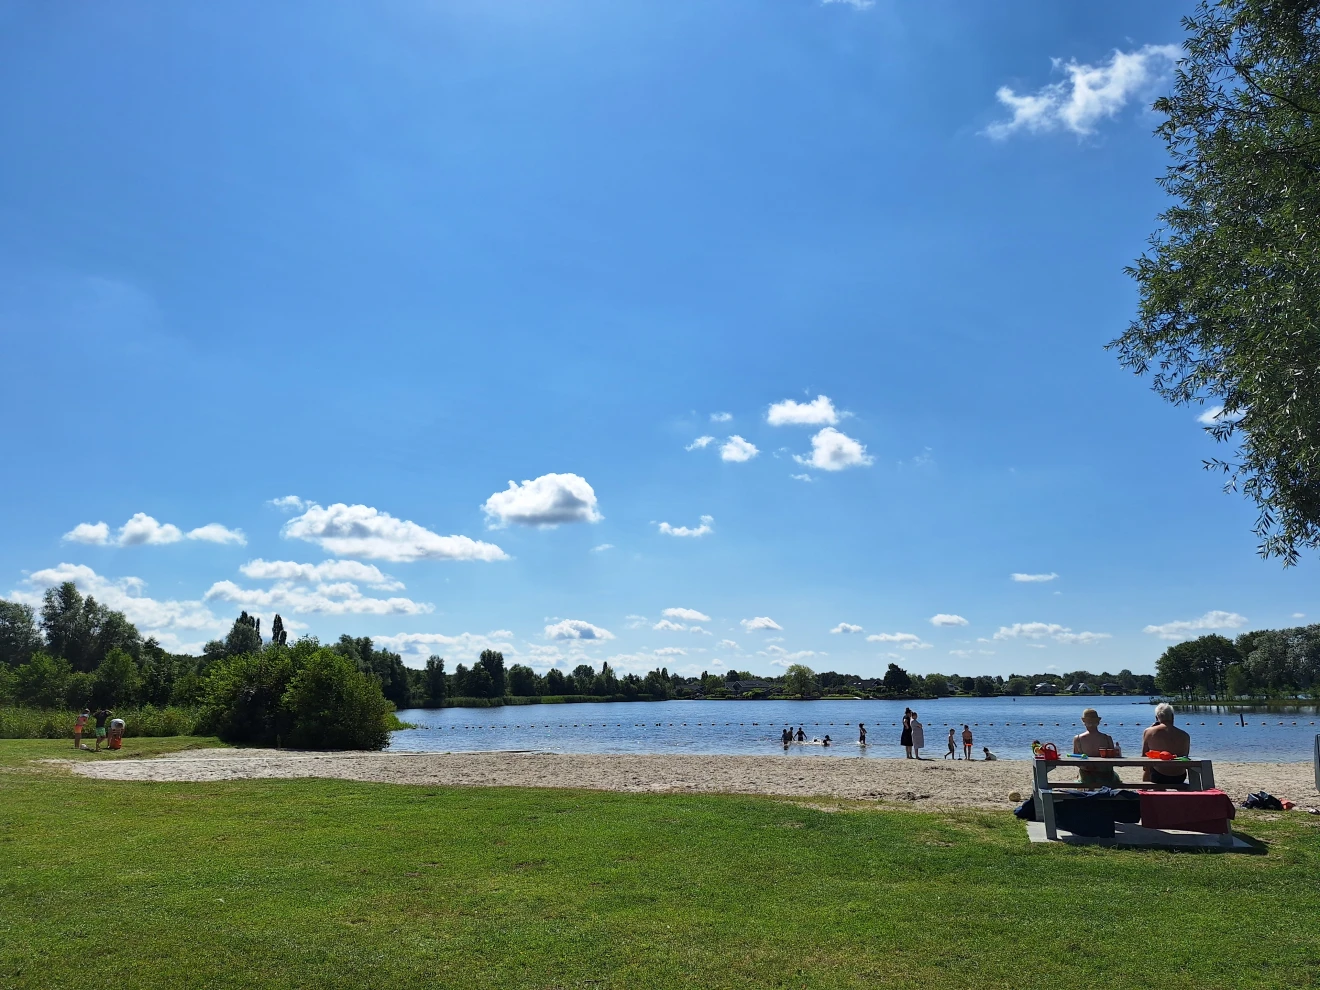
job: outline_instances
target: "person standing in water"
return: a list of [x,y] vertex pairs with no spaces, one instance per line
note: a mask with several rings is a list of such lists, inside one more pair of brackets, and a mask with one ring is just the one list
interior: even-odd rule
[[867,731],[864,723],[859,723],[859,745],[863,746],[867,746]]
[[957,760],[957,755],[955,737],[955,732],[954,728],[950,728],[947,740],[947,752],[944,758]]
[[912,739],[912,746],[914,754],[914,758],[921,759],[920,754],[920,749],[924,747],[924,727],[918,718],[917,714],[914,710],[911,714],[910,727]]
[[905,748],[905,758],[912,758],[912,742],[911,719],[911,710],[906,708],[902,721],[902,729],[900,739],[900,744]]
[[806,741],[806,735],[804,731],[804,728],[800,725],[797,731],[796,736],[796,741],[800,743]]

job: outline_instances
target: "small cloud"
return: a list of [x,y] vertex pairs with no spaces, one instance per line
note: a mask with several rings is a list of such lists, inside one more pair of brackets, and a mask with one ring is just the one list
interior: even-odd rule
[[298,496],[293,495],[289,495],[269,500],[269,504],[281,510],[292,511],[302,511],[312,503],[306,502]]
[[91,545],[105,545],[109,540],[109,525],[103,521],[95,524],[85,523],[80,523],[71,530],[63,535],[62,539],[67,542],[74,542]]
[[674,608],[667,608],[662,611],[662,615],[668,618],[688,621],[709,622],[711,617],[695,609],[676,607]]
[[511,480],[507,489],[493,495],[481,506],[492,528],[500,528],[511,523],[539,527],[553,527],[563,523],[595,523],[604,518],[597,508],[597,498],[591,485],[579,475],[550,473],[519,484]]
[[745,631],[750,632],[761,630],[769,630],[782,631],[782,627],[771,618],[763,616],[753,617],[755,618],[739,620]]
[[867,10],[874,6],[875,0],[820,0],[822,5],[838,4],[850,7],[858,11]]
[[401,562],[432,559],[497,561],[508,557],[499,546],[458,535],[441,536],[409,520],[402,520],[368,505],[337,503],[326,507],[310,503],[303,513],[287,521],[281,532],[285,538],[299,539],[316,544],[326,551],[341,556],[353,556]]
[[654,655],[659,657],[674,656],[687,656],[686,650],[676,647],[665,647],[653,651]]
[[639,629],[649,624],[649,619],[643,616],[637,615],[627,615],[625,618],[626,627],[630,629]]
[[1291,617],[1295,619],[1302,619],[1306,617],[1306,614],[1301,612],[1294,612]]
[[688,626],[675,622],[669,619],[662,619],[651,627],[656,631],[686,631]]
[[867,466],[873,463],[874,458],[866,453],[866,447],[858,441],[831,427],[826,427],[811,437],[812,452],[809,456],[795,455],[794,458],[798,463],[827,471],[837,471],[856,466]]
[[812,475],[803,473],[805,474],[793,474],[789,476],[794,480],[797,480],[809,483],[814,481],[814,477]]
[[545,638],[555,640],[578,640],[601,641],[615,639],[614,635],[607,630],[582,620],[563,620],[557,623],[546,626],[544,632]]
[[722,423],[731,421],[733,419],[733,415],[728,412],[715,412],[710,414],[710,421],[716,423]]
[[591,548],[591,553],[600,553],[614,548],[614,545],[609,543],[603,543]]
[[659,533],[678,537],[689,537],[693,538],[706,536],[713,532],[713,516],[703,515],[700,519],[700,525],[695,528],[683,526],[676,527],[666,522],[659,522],[658,527]]
[[944,627],[965,626],[969,624],[965,618],[959,615],[953,614],[940,613],[933,616],[929,619],[930,624],[937,627]]
[[697,438],[691,443],[685,446],[685,450],[692,451],[692,450],[703,449],[715,441],[715,437],[708,435],[704,435]]
[[790,399],[775,403],[770,406],[765,420],[772,426],[795,425],[835,425],[839,420],[839,415],[830,399],[823,395],[818,395],[816,399],[808,403],[801,403]]
[[1158,625],[1149,625],[1143,628],[1143,632],[1155,635],[1160,639],[1174,641],[1191,638],[1193,634],[1210,631],[1238,629],[1247,623],[1247,618],[1234,612],[1214,610],[1206,613],[1196,619],[1170,622]]
[[186,535],[186,539],[223,544],[246,545],[246,538],[241,529],[230,529],[218,523],[210,523],[189,531]]
[[1198,422],[1206,426],[1214,426],[1222,422],[1237,422],[1243,418],[1244,413],[1240,412],[1225,413],[1223,405],[1216,405],[1207,409],[1196,417]]
[[1059,575],[1056,573],[1039,573],[1035,574],[1014,572],[1010,575],[1012,581],[1020,583],[1043,583],[1053,581],[1057,579]]
[[1090,632],[1073,633],[1070,628],[1054,623],[1033,622],[1029,623],[1016,623],[1011,626],[1001,627],[994,635],[994,640],[1023,639],[1038,640],[1048,638],[1063,644],[1077,644],[1086,645],[1111,638],[1111,634]]
[[930,649],[932,645],[922,640],[919,636],[909,633],[899,632],[893,633],[872,634],[867,637],[868,642],[894,643],[902,650]]
[[168,523],[163,524],[145,513],[138,512],[121,528],[116,542],[121,546],[144,545],[155,545],[175,543],[183,539],[182,531],[176,526]]
[[863,632],[863,628],[859,625],[841,622],[830,630],[830,634],[855,634]]
[[694,625],[688,630],[691,634],[706,635],[712,635],[712,634],[699,625]]
[[720,449],[721,460],[739,463],[746,462],[757,456],[760,450],[753,444],[737,434],[729,437]]

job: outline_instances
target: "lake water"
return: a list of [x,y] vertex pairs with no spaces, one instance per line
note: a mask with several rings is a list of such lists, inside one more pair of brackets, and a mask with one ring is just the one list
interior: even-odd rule
[[[783,726],[803,727],[809,739],[832,736],[832,747],[794,744],[788,754],[801,757],[902,758],[899,724],[905,707],[915,707],[925,728],[926,746],[921,755],[940,759],[946,751],[947,729],[969,723],[975,736],[974,755],[980,759],[982,745],[1004,759],[1028,759],[1032,741],[1052,742],[1068,753],[1073,735],[1081,731],[1080,714],[1084,707],[1096,707],[1104,721],[1103,727],[1129,755],[1139,755],[1141,731],[1153,722],[1153,707],[1130,698],[1102,697],[997,697],[904,701],[683,701],[595,704],[537,705],[482,709],[407,710],[398,715],[418,728],[394,732],[390,748],[402,752],[529,750],[566,753],[784,754],[779,735]],[[1247,761],[1310,761],[1320,720],[1315,704],[1284,709],[1212,708],[1180,711],[1176,723],[1192,734],[1192,754],[1213,759]],[[857,745],[857,722],[868,725],[868,747]],[[1238,711],[1246,711],[1246,727],[1239,724]]]

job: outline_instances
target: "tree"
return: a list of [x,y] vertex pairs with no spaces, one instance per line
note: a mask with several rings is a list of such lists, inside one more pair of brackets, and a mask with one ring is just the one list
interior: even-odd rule
[[0,666],[16,667],[27,663],[35,652],[42,648],[42,639],[35,620],[33,609],[29,605],[0,600]]
[[534,671],[528,666],[520,664],[514,664],[508,671],[508,677],[509,693],[514,696],[523,697],[536,696],[536,676]]
[[948,679],[944,674],[933,673],[926,676],[924,680],[926,691],[936,697],[948,696],[950,689]]
[[483,668],[489,676],[491,685],[489,697],[496,698],[504,697],[506,690],[506,674],[504,657],[500,651],[484,650],[481,654],[475,667]]
[[62,657],[53,657],[43,652],[36,652],[27,663],[15,669],[14,692],[19,703],[41,708],[58,708],[64,702],[68,682],[73,672],[69,661]]
[[1176,202],[1161,215],[1162,229],[1151,239],[1151,250],[1129,269],[1141,291],[1138,317],[1112,344],[1122,364],[1142,376],[1154,368],[1152,388],[1173,404],[1213,402],[1223,410],[1207,429],[1218,442],[1237,442],[1231,461],[1211,460],[1205,466],[1225,472],[1228,489],[1239,488],[1258,508],[1259,553],[1296,563],[1300,550],[1320,544],[1320,289],[1320,136],[1320,23],[1312,0],[1203,0],[1183,23],[1189,34],[1172,93],[1156,101],[1155,110],[1166,118],[1156,131],[1166,142],[1173,160],[1159,184]]
[[581,664],[574,668],[572,675],[573,685],[575,692],[580,695],[590,695],[595,679],[595,671],[590,665]]
[[1186,697],[1191,696],[1196,679],[1196,649],[1188,641],[1169,647],[1156,662],[1156,681],[1161,691],[1169,695],[1180,694]]
[[287,739],[290,745],[310,749],[335,749],[380,750],[388,746],[392,706],[384,696],[376,678],[359,670],[351,659],[330,649],[321,649],[305,660],[294,675],[281,699],[282,715],[288,726]]
[[554,696],[561,696],[571,693],[571,687],[563,672],[557,668],[550,668],[545,675],[545,690],[547,695]]
[[818,696],[820,692],[819,686],[814,670],[802,664],[793,664],[788,667],[784,676],[784,693],[789,696],[799,697],[805,699]]
[[882,679],[882,684],[886,692],[893,694],[907,694],[911,688],[911,678],[907,671],[893,663],[890,663]]
[[225,653],[229,656],[259,653],[262,648],[262,641],[258,627],[258,620],[244,611],[235,621],[224,642]]
[[993,679],[987,676],[982,675],[975,678],[974,684],[975,694],[979,697],[988,697],[993,696],[996,692],[996,685]]
[[131,704],[137,697],[140,680],[137,664],[129,654],[119,649],[114,649],[108,653],[95,672],[94,679],[93,698],[97,704],[111,707]]
[[97,602],[91,597],[83,598],[73,582],[65,582],[57,588],[47,588],[43,598],[41,626],[46,636],[48,653],[68,659],[74,669],[80,671],[93,671],[111,650],[122,649],[136,659],[140,653],[141,639],[137,630],[121,612],[113,611]]
[[447,691],[447,677],[445,673],[443,658],[432,655],[428,658],[424,672],[424,704],[429,707],[443,707]]

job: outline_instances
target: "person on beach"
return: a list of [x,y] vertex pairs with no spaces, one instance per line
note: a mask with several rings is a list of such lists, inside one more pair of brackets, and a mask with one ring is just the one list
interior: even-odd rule
[[107,721],[110,717],[111,713],[108,709],[102,708],[96,712],[94,716],[95,724],[95,751],[99,752],[102,741],[106,738],[107,732],[106,725]]
[[992,761],[996,761],[999,759],[997,755],[990,751],[987,747],[983,747],[984,758],[986,762]]
[[[1082,713],[1082,722],[1085,732],[1074,736],[1072,753],[1099,759],[1101,750],[1115,750],[1116,746],[1110,735],[1099,731],[1100,717],[1095,708],[1086,708]],[[1079,780],[1083,783],[1096,787],[1113,786],[1118,783],[1118,776],[1112,767],[1079,767]]]
[[[1155,712],[1156,724],[1144,730],[1142,738],[1142,755],[1155,751],[1171,752],[1175,757],[1190,755],[1190,734],[1174,725],[1175,710],[1167,702],[1157,705]],[[1186,769],[1170,773],[1147,768],[1142,776],[1145,781],[1172,787],[1182,787],[1186,779]]]
[[968,724],[964,724],[961,736],[963,747],[963,757],[966,761],[972,759],[971,749],[974,741],[972,732]]
[[859,723],[859,745],[863,746],[867,746],[867,731],[864,723]]
[[902,728],[900,738],[900,744],[905,748],[905,758],[912,759],[912,742],[911,719],[911,710],[906,708],[902,721]]
[[805,733],[803,727],[800,725],[797,731],[796,736],[796,741],[800,743],[805,742],[807,738]]
[[917,714],[914,710],[911,714],[910,727],[912,742],[912,747],[915,759],[921,759],[920,754],[920,749],[924,747],[924,727],[918,718]]
[[957,760],[957,755],[955,737],[955,732],[954,728],[950,728],[947,740],[947,752],[944,758]]
[[86,726],[91,717],[90,708],[84,708],[81,714],[76,717],[74,727],[74,749],[83,749],[82,737]]

